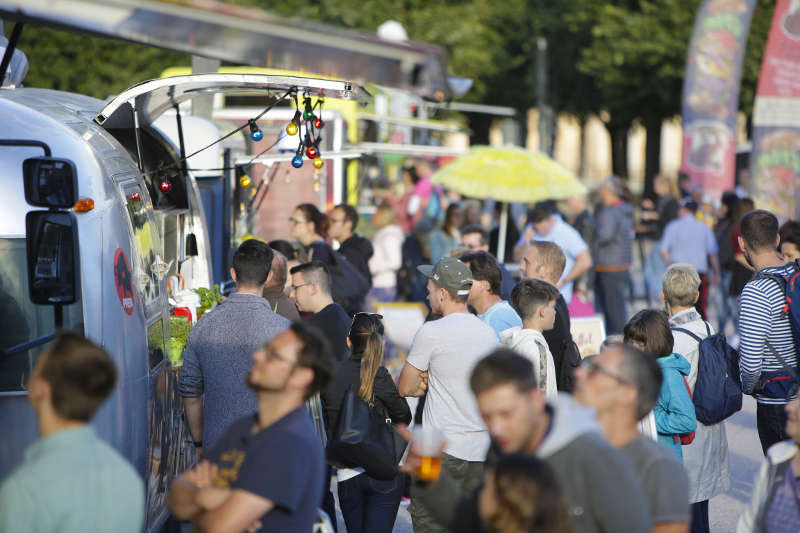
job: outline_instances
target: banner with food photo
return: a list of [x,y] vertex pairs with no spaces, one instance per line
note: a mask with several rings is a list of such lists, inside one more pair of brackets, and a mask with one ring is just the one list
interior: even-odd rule
[[719,196],[724,191],[734,187],[735,153],[735,130],[742,63],[751,20],[756,0],[704,0],[698,12],[688,55],[683,91],[682,107],[683,141],[681,170],[690,176],[692,185],[702,187],[704,191]]
[[798,218],[800,214],[800,134],[800,0],[778,0],[775,10],[762,63],[753,114],[753,141],[750,161],[751,191],[758,207],[772,211],[782,219]]

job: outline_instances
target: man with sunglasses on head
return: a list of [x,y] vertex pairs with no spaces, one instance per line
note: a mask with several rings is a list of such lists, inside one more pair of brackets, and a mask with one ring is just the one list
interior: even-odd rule
[[573,394],[577,401],[596,410],[597,419],[608,442],[626,455],[634,467],[644,490],[655,533],[668,533],[689,532],[689,509],[688,478],[675,456],[659,443],[639,433],[638,422],[653,409],[661,389],[662,373],[656,360],[632,346],[623,344],[611,344],[598,355],[586,361],[576,372],[577,384]]
[[252,355],[252,366],[246,382],[258,395],[258,411],[234,422],[207,455],[205,460],[176,480],[171,486],[167,500],[168,507],[175,517],[181,520],[190,520],[202,531],[252,531],[293,533],[311,530],[316,519],[325,480],[325,459],[323,449],[305,405],[306,400],[326,386],[332,373],[332,361],[328,344],[318,331],[304,322],[294,322],[287,331],[279,334]]
[[[418,266],[419,271],[428,278],[428,298],[433,312],[441,314],[443,318],[425,323],[416,334],[398,382],[400,396],[420,396],[428,391],[423,413],[423,425],[434,427],[443,433],[447,443],[443,454],[442,469],[450,474],[463,491],[472,491],[479,486],[483,478],[484,461],[489,442],[489,435],[481,420],[473,397],[468,388],[469,373],[477,361],[499,345],[493,328],[467,311],[467,300],[473,281],[470,268],[456,258],[444,257],[435,264]],[[412,488],[412,504],[410,510],[415,533],[447,531],[434,521],[428,510],[414,502],[415,494]]]

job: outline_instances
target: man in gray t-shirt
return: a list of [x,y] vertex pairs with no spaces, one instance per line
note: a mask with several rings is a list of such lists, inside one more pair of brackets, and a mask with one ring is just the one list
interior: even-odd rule
[[[447,257],[441,259],[435,266],[423,265],[418,268],[428,279],[428,297],[433,311],[444,315],[441,319],[425,323],[416,334],[398,382],[400,396],[420,396],[427,390],[427,397],[423,414],[423,424],[435,427],[444,434],[446,443],[442,467],[455,478],[464,491],[474,490],[482,481],[484,461],[489,444],[489,435],[482,421],[469,386],[469,376],[476,362],[498,346],[496,334],[491,327],[467,311],[466,301],[473,281],[470,269],[461,261]],[[426,509],[412,503],[411,511],[414,531],[418,533],[447,531],[433,521]]]
[[688,530],[689,522],[688,479],[679,462],[663,445],[639,432],[637,423],[652,410],[660,391],[662,376],[656,359],[629,345],[613,344],[597,356],[587,361],[576,372],[577,385],[573,394],[577,401],[596,409],[598,420],[608,441],[626,455],[633,465],[641,481],[649,507],[655,533],[662,531],[674,531],[676,527]]

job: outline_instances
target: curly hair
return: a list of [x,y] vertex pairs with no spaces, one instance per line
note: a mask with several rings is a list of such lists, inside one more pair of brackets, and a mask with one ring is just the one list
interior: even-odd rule
[[571,527],[560,487],[550,467],[543,461],[535,457],[521,454],[511,454],[500,459],[494,469],[494,487],[496,494],[497,509],[488,521],[486,530],[490,533],[567,533],[571,531]]

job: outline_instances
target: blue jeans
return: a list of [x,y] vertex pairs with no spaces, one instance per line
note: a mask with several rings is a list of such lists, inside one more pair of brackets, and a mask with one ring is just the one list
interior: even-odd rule
[[627,321],[627,302],[630,290],[630,279],[628,270],[614,272],[596,272],[595,285],[596,306],[604,315],[605,319],[606,335],[621,334]]
[[732,276],[732,271],[722,269],[720,275],[720,280],[719,284],[711,288],[708,295],[712,298],[712,302],[717,312],[718,324],[717,331],[724,333],[726,325],[729,319],[734,322],[734,326],[736,326],[736,317],[737,311],[735,299],[732,299],[728,294]]
[[661,294],[663,276],[666,270],[666,266],[660,252],[660,241],[654,241],[653,249],[646,260],[643,269],[648,297],[648,304],[657,306],[661,300],[660,292]]
[[378,481],[363,473],[353,478],[338,483],[339,502],[346,527],[348,533],[391,533],[394,525],[403,490],[403,476],[398,475],[391,481]]

